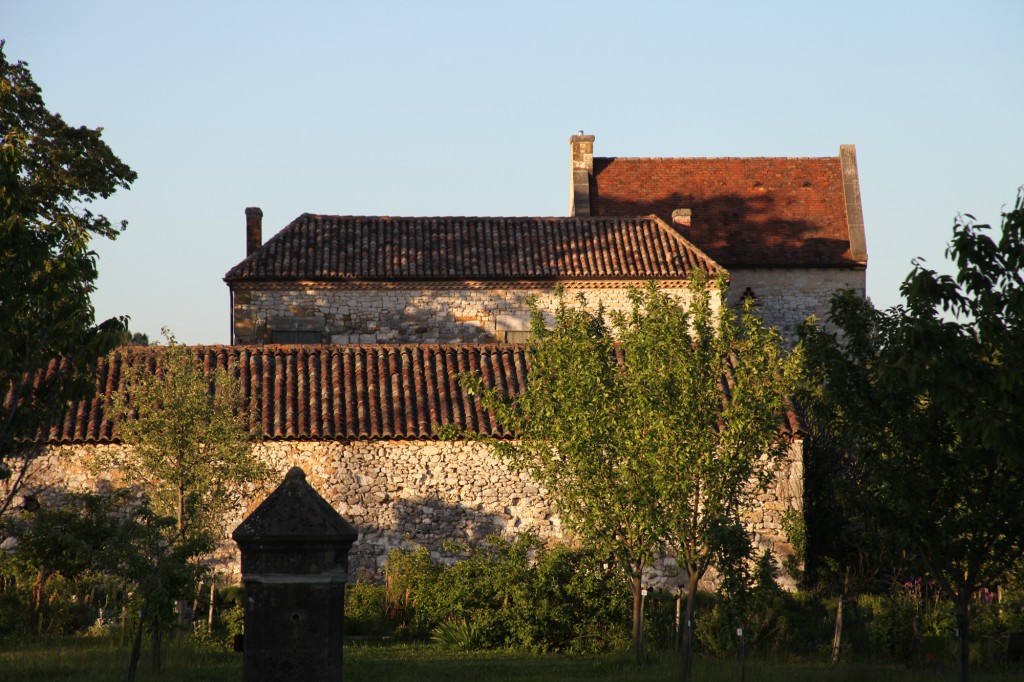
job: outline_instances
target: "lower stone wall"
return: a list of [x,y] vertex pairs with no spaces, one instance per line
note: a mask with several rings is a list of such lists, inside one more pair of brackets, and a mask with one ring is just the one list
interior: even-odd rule
[[[427,547],[437,560],[454,560],[445,549],[445,541],[474,542],[493,534],[508,536],[531,529],[542,540],[569,539],[546,490],[525,474],[513,472],[482,443],[424,441],[274,441],[258,444],[255,451],[278,472],[260,489],[248,490],[225,526],[230,533],[281,480],[291,466],[299,466],[306,472],[308,482],[360,532],[350,555],[350,576],[379,577],[389,550],[418,544]],[[779,561],[793,552],[783,529],[783,515],[790,509],[801,511],[803,486],[802,443],[794,442],[789,458],[781,463],[776,480],[747,518],[760,550],[772,549]],[[108,473],[94,474],[88,464],[98,448],[119,448],[116,444],[55,449],[39,460],[29,492],[36,492],[43,504],[55,503],[63,490],[106,491],[118,483]],[[215,568],[231,581],[239,580],[239,558],[235,544],[225,537]],[[651,570],[651,585],[675,586],[673,558],[664,555]]]

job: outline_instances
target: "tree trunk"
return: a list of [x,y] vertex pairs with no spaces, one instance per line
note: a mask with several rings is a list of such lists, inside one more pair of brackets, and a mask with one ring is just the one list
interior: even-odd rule
[[693,651],[693,620],[695,611],[696,593],[699,580],[699,576],[697,572],[691,569],[688,574],[688,582],[685,617],[683,624],[682,647],[680,659],[680,679],[684,682],[690,679]]
[[838,600],[836,612],[836,618],[831,658],[832,664],[838,661],[841,643],[843,619],[843,610],[845,594],[841,594]]
[[841,646],[843,617],[843,609],[845,600],[849,591],[850,573],[849,565],[847,566],[845,572],[843,587],[837,605],[836,618],[831,659],[832,663],[836,663],[838,660]]
[[194,620],[199,607],[199,600],[203,590],[204,582],[200,581],[198,584],[196,593],[194,598],[192,607],[191,612],[192,619]]
[[643,612],[641,575],[638,574],[630,578],[630,586],[633,599],[633,605],[632,614],[633,618],[632,629],[632,647],[635,660],[638,665],[642,664],[643,644],[642,640],[643,634]]
[[46,603],[46,593],[45,588],[47,575],[45,566],[40,566],[37,581],[36,603],[37,623],[37,635],[40,636],[43,634],[44,624],[44,611]]
[[956,624],[957,646],[957,682],[967,682],[969,670],[969,603],[971,591],[964,588],[956,600]]
[[139,613],[139,619],[134,636],[132,648],[130,656],[127,682],[133,682],[135,681],[138,664],[141,652],[141,645],[146,609],[144,604]]
[[214,614],[216,591],[216,584],[211,581],[210,590],[210,600],[208,614],[208,632],[212,632],[212,629]]

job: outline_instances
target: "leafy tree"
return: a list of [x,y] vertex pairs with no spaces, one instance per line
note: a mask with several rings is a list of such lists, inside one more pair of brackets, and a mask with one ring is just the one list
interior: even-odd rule
[[[155,518],[172,519],[161,542],[152,546],[160,552],[150,560],[157,566],[179,567],[182,558],[193,563],[212,550],[225,533],[226,513],[236,499],[240,486],[264,480],[269,470],[254,454],[250,443],[258,434],[250,428],[250,419],[237,378],[223,367],[206,374],[191,349],[178,344],[165,329],[169,345],[136,353],[134,362],[123,368],[124,388],[113,395],[112,406],[117,436],[126,447],[99,459],[99,465],[116,467],[126,483],[146,491]],[[145,593],[149,602],[144,607],[150,618],[154,636],[155,668],[159,667],[159,635],[167,605],[175,599],[181,600],[190,583],[175,578],[159,582]]]
[[834,299],[829,319],[839,330],[839,334],[811,329],[804,339],[813,376],[822,384],[822,396],[849,425],[853,453],[864,465],[864,491],[876,513],[874,520],[893,545],[907,548],[920,569],[932,577],[955,605],[958,638],[958,679],[967,680],[971,595],[980,587],[1001,582],[1024,553],[1024,518],[1019,509],[1024,495],[1024,340],[1024,192],[1020,193],[1013,210],[1003,214],[1001,235],[995,240],[969,215],[957,218],[947,255],[957,264],[956,276],[941,275],[917,261],[900,289],[906,304],[881,311],[847,293]]
[[727,581],[750,561],[753,553],[744,517],[776,474],[777,466],[789,448],[780,426],[801,368],[799,355],[787,353],[777,332],[766,329],[749,301],[739,312],[714,304],[712,291],[699,276],[690,284],[691,304],[687,309],[653,287],[634,295],[633,315],[617,323],[624,350],[624,373],[645,452],[656,462],[649,485],[655,489],[666,543],[674,552],[688,592],[683,628],[682,678],[688,677],[692,658],[692,623],[700,581],[713,565]]
[[525,470],[549,490],[563,521],[583,542],[611,558],[628,581],[633,600],[633,652],[639,662],[642,656],[642,602],[643,576],[660,535],[659,499],[651,483],[658,463],[650,455],[649,444],[633,404],[636,399],[620,365],[620,356],[602,311],[570,306],[560,293],[553,329],[547,327],[541,310],[532,308],[532,329],[534,336],[529,352],[529,377],[523,394],[508,401],[496,391],[485,391],[478,376],[462,375],[460,381],[482,395],[485,404],[495,411],[497,419],[517,436],[517,441],[497,441],[492,445],[518,469]]
[[[0,42],[0,285],[0,395],[7,395],[0,403],[0,515],[8,509],[31,473],[34,436],[64,411],[68,399],[85,396],[94,389],[91,369],[99,358],[119,342],[126,322],[120,317],[96,324],[90,298],[97,276],[96,257],[89,244],[94,237],[115,238],[127,223],[115,227],[105,215],[93,213],[88,204],[129,187],[137,175],[117,158],[101,138],[101,129],[68,126],[58,114],[47,111],[39,89],[24,62],[8,62]],[[60,371],[38,373],[50,362],[60,362]],[[39,376],[37,383],[25,378]]]
[[35,606],[36,630],[41,634],[53,600],[48,594],[48,584],[55,576],[69,587],[71,602],[95,601],[96,591],[105,592],[107,605],[120,601],[125,607],[124,594],[139,607],[143,603],[167,603],[161,594],[187,587],[192,584],[199,568],[191,559],[196,548],[185,545],[170,545],[165,541],[166,529],[174,525],[173,518],[155,516],[145,496],[140,497],[129,490],[119,490],[107,495],[88,493],[66,493],[59,504],[10,515],[1,528],[16,542],[0,569],[11,575],[23,592],[31,583]]
[[138,353],[133,362],[122,370],[124,387],[112,396],[112,405],[117,438],[128,447],[109,455],[125,481],[147,491],[155,513],[175,518],[174,539],[206,538],[212,543],[223,535],[225,516],[240,486],[261,481],[267,473],[266,466],[253,454],[251,443],[258,434],[250,424],[250,417],[237,377],[224,368],[217,368],[207,374],[188,347],[180,345],[165,329],[169,345]]
[[149,338],[147,334],[140,332],[129,332],[127,334],[123,345],[144,346],[150,345]]
[[[633,648],[638,661],[641,655],[643,572],[663,540],[676,550],[679,565],[687,574],[689,623],[700,578],[714,562],[724,569],[749,554],[750,540],[741,518],[753,495],[765,485],[786,445],[779,437],[779,417],[799,363],[785,357],[778,336],[765,330],[749,308],[737,319],[724,307],[713,306],[715,288],[698,276],[691,284],[692,303],[688,309],[653,285],[631,292],[632,312],[613,316],[614,330],[606,324],[603,311],[569,306],[560,298],[553,329],[548,328],[540,311],[534,309],[529,378],[523,394],[504,402],[496,391],[484,391],[479,378],[464,378],[518,439],[494,444],[498,451],[549,489],[567,526],[585,542],[613,557],[627,579],[633,596]],[[685,627],[685,641],[689,652],[690,626]]]

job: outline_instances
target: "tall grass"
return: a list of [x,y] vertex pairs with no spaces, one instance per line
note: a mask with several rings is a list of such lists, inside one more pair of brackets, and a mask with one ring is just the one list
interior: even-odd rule
[[[586,656],[535,655],[509,651],[466,652],[431,644],[390,644],[354,643],[345,646],[345,678],[347,682],[408,682],[430,680],[449,682],[525,682],[529,681],[644,682],[667,682],[677,679],[676,657],[664,654],[638,670],[626,655]],[[107,682],[125,679],[129,649],[107,640],[90,638],[68,638],[16,644],[0,642],[0,681],[5,682]],[[749,661],[746,678],[754,682],[939,682],[956,679],[952,672],[937,668],[909,668],[898,665],[795,663]],[[165,650],[163,670],[159,678],[150,674],[146,657],[140,666],[139,681],[184,682],[240,682],[242,655],[180,640],[169,643]],[[739,671],[735,661],[698,657],[693,670],[695,682],[735,682]],[[1024,668],[1020,667],[972,672],[973,679],[983,682],[1009,682],[1024,678]]]

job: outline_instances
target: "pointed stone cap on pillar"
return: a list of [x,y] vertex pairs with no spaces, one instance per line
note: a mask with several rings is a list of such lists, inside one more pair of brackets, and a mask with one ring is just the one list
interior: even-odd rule
[[267,497],[233,532],[232,537],[243,551],[250,548],[291,545],[333,546],[347,551],[358,537],[356,529],[349,523],[307,483],[303,469],[294,466],[288,471],[282,484]]

